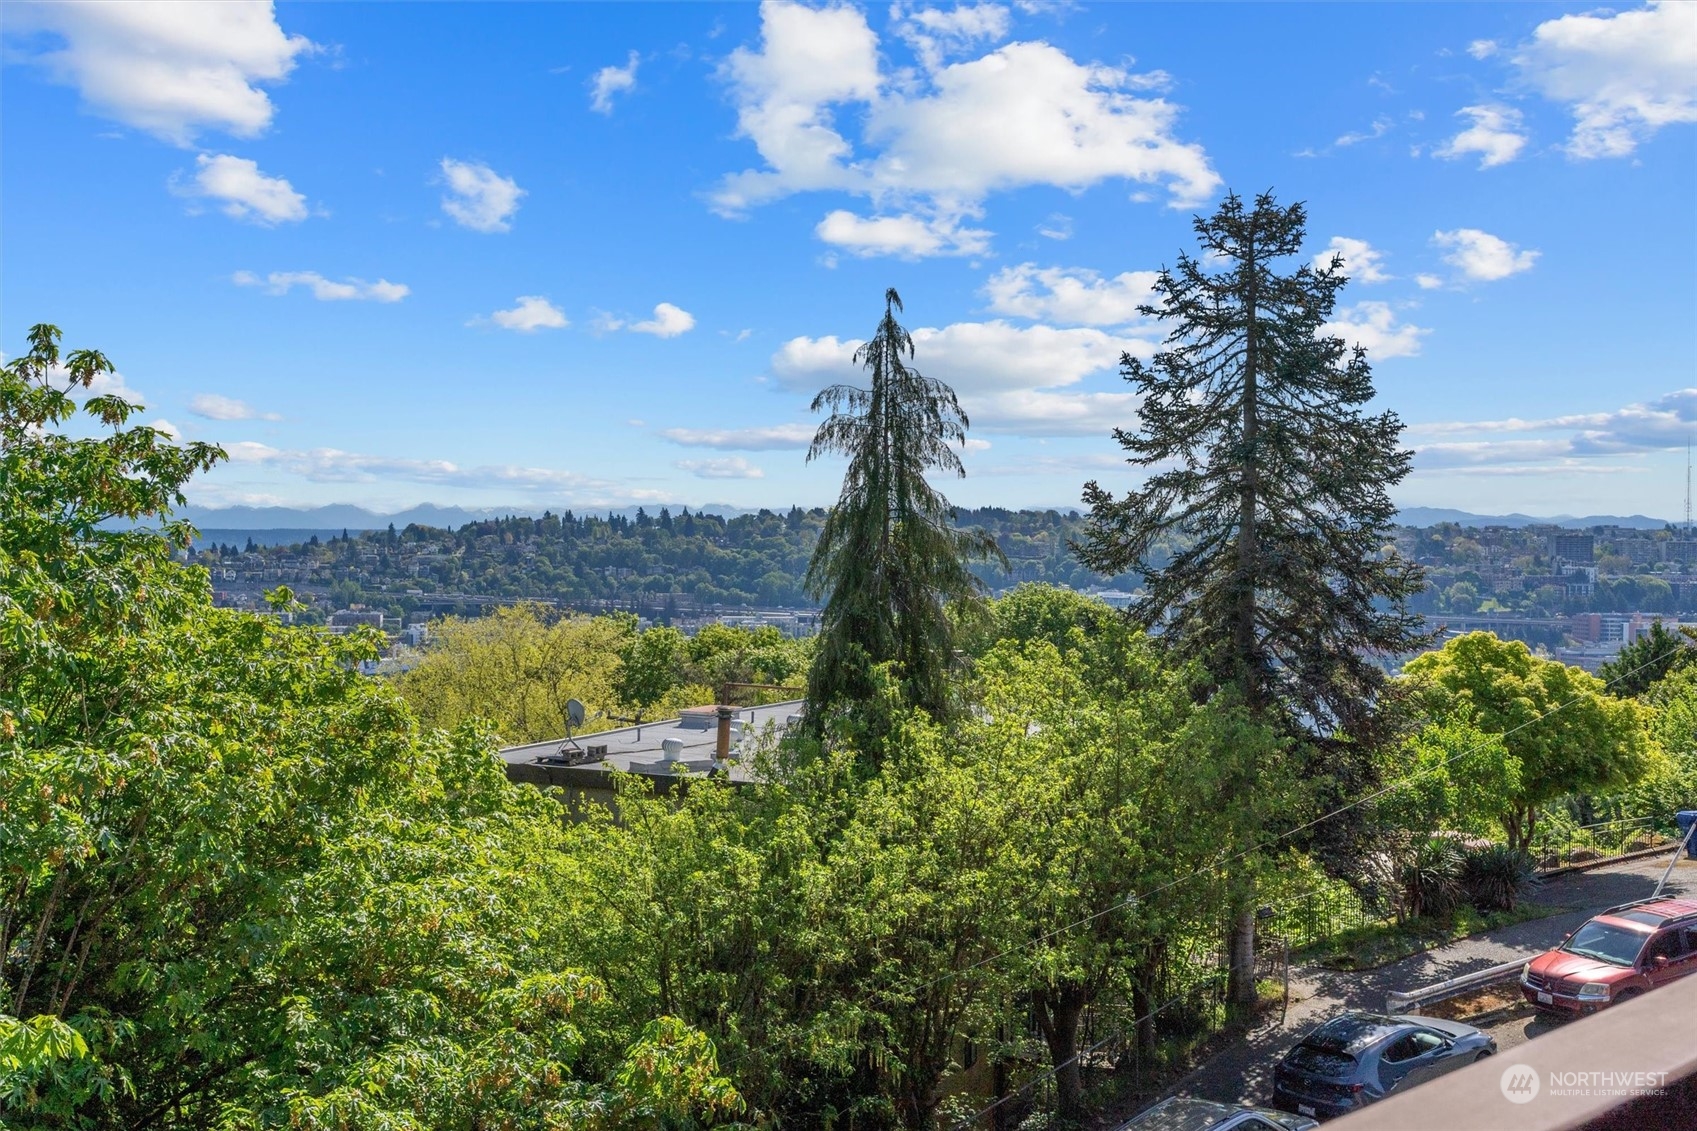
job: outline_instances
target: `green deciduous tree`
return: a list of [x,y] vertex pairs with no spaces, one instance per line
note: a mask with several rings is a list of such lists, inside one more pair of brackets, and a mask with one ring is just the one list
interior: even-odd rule
[[[1075,626],[1060,648],[1042,635],[1024,644],[1006,639],[979,664],[983,713],[962,722],[955,745],[979,763],[1003,767],[1015,815],[1004,834],[1026,875],[1017,893],[1009,892],[1006,914],[1020,922],[1029,944],[1017,951],[1013,973],[1027,991],[1055,1071],[1060,1114],[1072,1119],[1085,1115],[1079,1036],[1086,1010],[1115,993],[1132,1005],[1140,1045],[1152,1052],[1165,963],[1184,938],[1219,937],[1226,888],[1213,867],[1223,853],[1247,849],[1265,817],[1289,801],[1276,786],[1276,739],[1221,697],[1200,705],[1191,693],[1197,673],[1167,669],[1141,633],[1114,617],[1092,636]],[[1036,604],[1029,593],[1012,599],[1026,612]]]
[[956,446],[965,442],[968,421],[949,385],[923,376],[909,364],[914,354],[912,338],[894,318],[902,303],[892,288],[886,292],[886,311],[872,339],[857,349],[853,360],[869,372],[870,388],[835,384],[819,393],[811,408],[830,411],[811,444],[808,460],[834,453],[848,457],[841,494],[825,523],[805,577],[810,594],[825,599],[816,653],[808,675],[809,724],[821,733],[834,712],[875,703],[875,667],[895,663],[905,702],[941,719],[949,697],[947,677],[956,643],[947,607],[976,601],[983,587],[966,566],[974,558],[1000,556],[991,538],[956,529],[948,501],[925,478],[931,470],[965,476]]
[[473,717],[490,721],[503,742],[515,744],[561,738],[567,734],[566,703],[575,697],[586,705],[592,718],[579,734],[618,725],[610,717],[620,705],[615,686],[621,671],[620,652],[635,634],[635,619],[560,615],[545,606],[522,604],[502,607],[478,619],[450,617],[433,625],[431,643],[418,665],[398,678],[397,686],[427,724],[450,729]]
[[[136,406],[96,396],[85,407],[106,428],[85,439],[61,431],[75,404],[55,382],[57,330],[36,326],[30,354],[0,370],[0,852],[0,1106],[9,1125],[49,1128],[554,1128],[624,1128],[736,1109],[704,1035],[666,1017],[612,1040],[599,983],[559,961],[560,893],[533,866],[560,838],[558,811],[541,794],[509,785],[483,730],[423,731],[388,686],[355,674],[354,663],[375,653],[369,633],[331,639],[269,617],[213,608],[207,574],[172,561],[173,542],[143,529],[107,530],[105,518],[164,521],[185,480],[219,456],[206,445],[176,446],[155,429],[123,426]],[[64,358],[73,380],[85,387],[109,365],[90,350]]]
[[[1235,684],[1249,710],[1290,733],[1371,741],[1386,679],[1373,654],[1409,652],[1421,639],[1402,602],[1423,588],[1417,569],[1384,552],[1396,511],[1386,492],[1408,473],[1410,454],[1397,445],[1402,426],[1395,413],[1366,414],[1373,388],[1366,352],[1325,331],[1344,283],[1340,258],[1318,271],[1306,262],[1287,275],[1278,266],[1302,250],[1306,217],[1302,204],[1280,207],[1268,193],[1248,207],[1235,195],[1193,226],[1205,255],[1199,261],[1181,252],[1175,269],[1163,270],[1154,287],[1157,303],[1143,310],[1169,327],[1164,347],[1149,363],[1124,355],[1121,369],[1141,398],[1139,427],[1114,432],[1133,467],[1154,469],[1142,486],[1119,498],[1092,481],[1084,487],[1091,518],[1079,556],[1099,573],[1139,572],[1148,586],[1134,613],[1183,659],[1198,659],[1220,685]],[[1249,900],[1244,892],[1233,950],[1234,1001],[1251,1001]],[[1151,551],[1170,538],[1172,556],[1160,562]]]
[[1404,669],[1411,688],[1430,718],[1441,721],[1459,718],[1500,739],[1504,751],[1518,763],[1518,782],[1497,799],[1497,815],[1513,847],[1530,848],[1539,806],[1569,794],[1590,791],[1608,791],[1630,786],[1655,768],[1660,759],[1647,727],[1652,715],[1645,705],[1607,695],[1601,681],[1583,670],[1536,657],[1519,641],[1504,641],[1487,632],[1474,632],[1452,639],[1444,647],[1411,660]]

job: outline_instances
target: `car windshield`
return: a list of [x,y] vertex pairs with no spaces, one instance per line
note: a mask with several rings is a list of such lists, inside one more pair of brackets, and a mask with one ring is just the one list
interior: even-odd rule
[[1356,1065],[1355,1057],[1347,1054],[1305,1043],[1294,1048],[1286,1058],[1287,1065],[1318,1077],[1330,1079],[1347,1079],[1352,1076]]
[[1643,933],[1604,923],[1593,921],[1585,924],[1562,946],[1561,950],[1621,966],[1629,967],[1633,965],[1648,936]]

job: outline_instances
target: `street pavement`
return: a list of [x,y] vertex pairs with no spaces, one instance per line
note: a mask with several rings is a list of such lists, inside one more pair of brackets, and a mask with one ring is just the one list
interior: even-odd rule
[[[1291,969],[1292,1005],[1282,1023],[1277,1013],[1183,1078],[1170,1093],[1226,1102],[1266,1104],[1270,1101],[1272,1068],[1303,1033],[1340,1012],[1350,1010],[1384,1011],[1387,993],[1411,990],[1512,960],[1531,957],[1561,942],[1567,934],[1602,908],[1649,896],[1668,865],[1665,854],[1547,880],[1529,896],[1538,903],[1568,909],[1558,914],[1480,934],[1368,971],[1341,971],[1295,966]],[[1511,1047],[1548,1030],[1552,1025],[1519,1010],[1482,1027],[1498,1039],[1500,1049]],[[1666,887],[1665,895],[1697,894],[1697,861],[1681,859]]]

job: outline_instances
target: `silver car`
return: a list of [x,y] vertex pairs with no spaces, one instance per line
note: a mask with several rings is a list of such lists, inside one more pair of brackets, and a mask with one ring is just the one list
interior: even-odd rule
[[1224,1104],[1198,1099],[1176,1097],[1164,1100],[1120,1126],[1116,1131],[1311,1131],[1319,1125],[1315,1120],[1269,1109]]

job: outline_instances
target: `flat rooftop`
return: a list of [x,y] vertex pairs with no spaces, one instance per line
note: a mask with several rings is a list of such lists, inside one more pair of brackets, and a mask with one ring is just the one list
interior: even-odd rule
[[[499,753],[506,764],[509,780],[534,784],[610,789],[610,771],[639,773],[649,777],[678,777],[677,766],[693,774],[705,774],[711,767],[717,741],[716,706],[688,708],[679,717],[575,736],[576,751],[564,737],[502,749]],[[800,714],[803,701],[798,699],[755,707],[734,707],[734,722],[740,724],[740,735],[733,733],[730,781],[747,782],[757,780],[747,764],[737,759],[738,746],[772,726],[781,732]],[[675,756],[669,756],[662,745],[671,739],[680,744]],[[579,752],[606,746],[605,754],[591,757]]]

